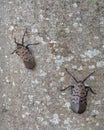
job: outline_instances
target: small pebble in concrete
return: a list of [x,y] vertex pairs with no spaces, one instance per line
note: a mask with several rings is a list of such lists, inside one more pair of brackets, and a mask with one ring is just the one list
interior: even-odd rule
[[60,120],[58,114],[56,112],[53,116],[53,119],[51,120],[50,121],[55,124],[59,124]]

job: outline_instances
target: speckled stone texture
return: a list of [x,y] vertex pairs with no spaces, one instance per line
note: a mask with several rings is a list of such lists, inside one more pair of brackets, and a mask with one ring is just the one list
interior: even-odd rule
[[[0,130],[104,130],[104,0],[1,0],[0,3],[0,70]],[[72,112],[70,104],[71,94],[70,89],[65,91],[66,92],[61,92],[60,89],[64,88],[71,84],[75,84],[73,80],[65,71],[65,66],[78,80],[82,79],[91,72],[95,70],[94,75],[89,78],[86,83],[98,94],[94,95],[89,92],[88,97],[88,101],[87,110],[82,114],[76,114]],[[26,44],[38,42],[41,44],[34,46],[30,46],[31,51],[32,51],[36,61],[37,66],[34,70],[30,70],[26,69],[21,59],[15,54],[11,55],[10,53],[16,48],[14,41],[14,37],[16,37],[17,41],[20,42],[23,34],[27,27],[27,33],[25,38]]]

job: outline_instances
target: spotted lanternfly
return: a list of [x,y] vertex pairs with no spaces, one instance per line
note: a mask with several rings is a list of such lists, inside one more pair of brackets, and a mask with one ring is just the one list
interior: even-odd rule
[[95,71],[89,74],[84,80],[80,81],[78,81],[65,67],[66,72],[75,80],[76,84],[75,85],[71,85],[65,88],[66,89],[61,89],[61,91],[65,91],[67,88],[71,87],[71,94],[72,92],[71,101],[71,108],[73,111],[73,112],[81,114],[82,113],[86,110],[87,103],[87,99],[88,91],[93,92],[91,93],[96,94],[89,86],[85,86],[84,82],[92,75]]
[[40,43],[30,44],[29,44],[25,46],[24,44],[25,42],[24,41],[24,37],[27,32],[27,28],[26,31],[25,31],[23,36],[22,39],[22,43],[18,43],[16,40],[16,38],[14,38],[14,42],[15,42],[17,46],[16,50],[14,50],[11,54],[15,53],[19,56],[20,56],[24,63],[26,67],[26,68],[31,69],[33,69],[36,65],[35,60],[32,54],[32,53],[29,48],[30,45],[37,45]]

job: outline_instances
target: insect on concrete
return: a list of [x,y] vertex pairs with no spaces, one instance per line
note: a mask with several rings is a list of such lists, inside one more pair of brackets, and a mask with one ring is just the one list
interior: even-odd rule
[[29,48],[30,45],[37,45],[40,43],[30,44],[29,44],[25,46],[24,43],[25,43],[24,40],[25,34],[27,33],[27,29],[26,29],[22,38],[22,43],[18,43],[16,40],[16,38],[14,38],[14,42],[15,42],[17,46],[16,50],[15,50],[10,54],[14,54],[15,53],[19,56],[20,56],[24,63],[26,68],[31,69],[33,69],[36,65],[35,60],[32,54],[32,53]]
[[85,80],[79,81],[65,68],[66,72],[75,80],[76,84],[74,85],[70,85],[64,89],[61,89],[61,91],[65,91],[67,88],[71,87],[71,94],[72,92],[71,101],[71,108],[73,111],[73,112],[81,114],[82,113],[86,110],[87,102],[87,96],[89,91],[93,93],[94,94],[96,94],[91,88],[90,86],[86,86],[84,83],[95,71],[91,73],[85,78],[83,79]]

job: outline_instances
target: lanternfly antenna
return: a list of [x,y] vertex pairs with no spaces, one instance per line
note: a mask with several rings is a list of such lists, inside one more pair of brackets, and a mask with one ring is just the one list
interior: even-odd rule
[[66,69],[68,68],[65,68],[66,72],[77,82],[75,83],[78,83],[77,79]]
[[94,75],[92,74],[96,72],[94,71],[88,75],[82,82],[84,83],[91,75]]

